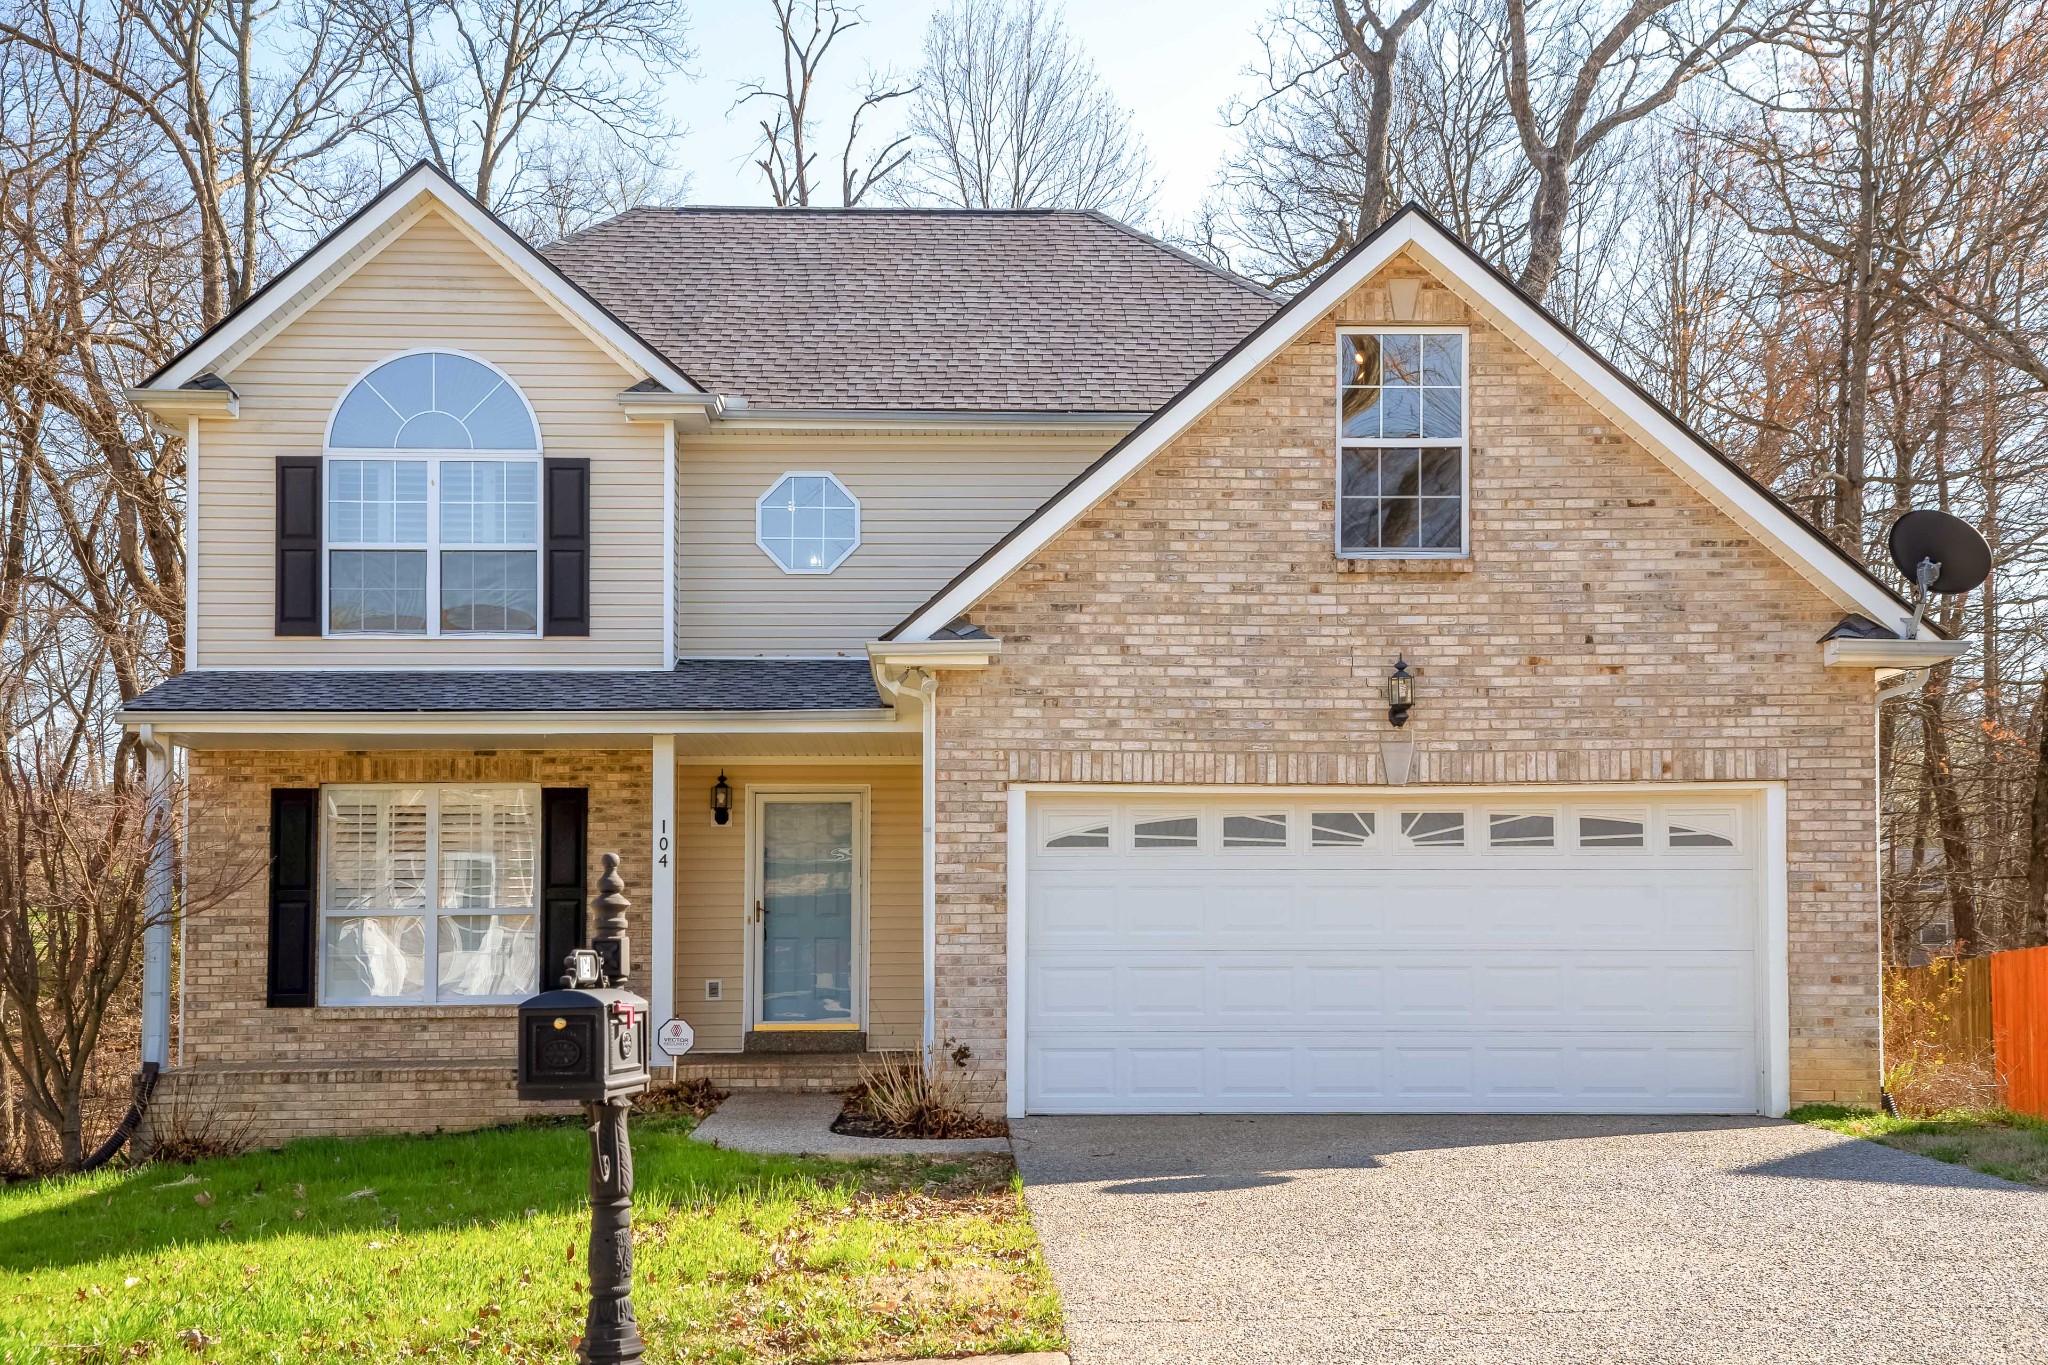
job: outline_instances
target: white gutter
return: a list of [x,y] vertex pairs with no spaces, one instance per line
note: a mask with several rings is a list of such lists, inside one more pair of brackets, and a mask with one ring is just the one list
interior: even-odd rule
[[1150,416],[1150,412],[986,411],[891,409],[758,408],[728,401],[715,416],[719,430],[751,432],[846,430],[915,431],[936,430],[967,433],[1035,433],[1120,435],[1129,432]]
[[898,731],[903,725],[887,707],[857,710],[728,712],[576,711],[532,712],[120,712],[116,719],[126,727],[152,727],[185,735],[338,735],[342,733],[408,735],[653,735],[667,733],[868,733]]
[[1954,659],[1967,652],[1970,644],[1967,640],[1860,638],[1845,637],[1824,641],[1823,660],[1826,667],[1885,669],[1907,671],[1926,669]]

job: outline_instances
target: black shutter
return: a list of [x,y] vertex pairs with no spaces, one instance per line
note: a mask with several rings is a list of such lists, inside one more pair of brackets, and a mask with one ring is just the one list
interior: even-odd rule
[[544,461],[544,597],[542,634],[550,636],[587,636],[590,632],[589,589],[590,551],[590,512],[589,505],[590,461],[586,458],[549,458]]
[[269,896],[267,1005],[274,1007],[311,1007],[315,1002],[314,960],[318,789],[279,789],[271,791],[271,858]]
[[283,456],[276,459],[275,535],[276,539],[275,598],[275,634],[281,636],[321,635],[321,459],[316,456]]
[[583,788],[544,788],[542,792],[542,922],[539,990],[554,989],[560,982],[564,959],[570,950],[585,945],[585,917],[587,862],[587,790]]

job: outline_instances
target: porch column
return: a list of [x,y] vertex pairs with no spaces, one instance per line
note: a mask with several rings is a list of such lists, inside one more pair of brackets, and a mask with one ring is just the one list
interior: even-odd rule
[[168,1066],[174,867],[174,832],[171,807],[170,761],[168,751],[146,728],[142,735],[148,826],[152,835],[143,893],[143,981],[141,1062]]
[[[675,735],[659,733],[652,738],[650,861],[650,930],[648,992],[652,1026],[658,1039],[659,1029],[673,1017],[675,1008],[675,782],[676,774]],[[675,1063],[655,1042],[650,1061],[673,1068]]]

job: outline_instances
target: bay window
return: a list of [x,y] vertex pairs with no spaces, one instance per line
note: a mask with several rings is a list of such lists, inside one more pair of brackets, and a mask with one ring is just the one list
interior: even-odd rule
[[539,941],[538,872],[539,788],[523,786],[381,785],[325,787],[321,794],[320,982],[322,1004],[505,1003],[523,999],[537,989]]

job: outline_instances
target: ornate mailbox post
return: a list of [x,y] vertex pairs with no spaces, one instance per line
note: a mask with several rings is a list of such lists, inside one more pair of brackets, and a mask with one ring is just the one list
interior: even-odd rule
[[649,1002],[625,989],[630,960],[624,931],[627,902],[617,873],[618,855],[605,853],[597,901],[600,935],[591,947],[569,953],[561,988],[530,997],[519,1008],[518,1094],[524,1100],[582,1100],[592,1141],[589,1186],[592,1222],[588,1251],[590,1301],[580,1358],[587,1365],[636,1365],[644,1349],[631,1302],[633,1168],[627,1121],[632,1097],[649,1086]]

